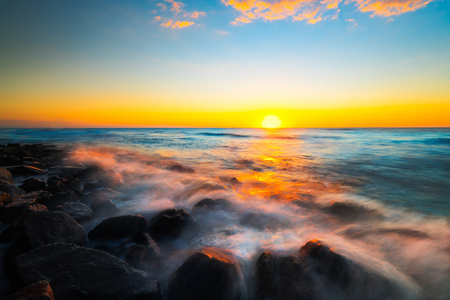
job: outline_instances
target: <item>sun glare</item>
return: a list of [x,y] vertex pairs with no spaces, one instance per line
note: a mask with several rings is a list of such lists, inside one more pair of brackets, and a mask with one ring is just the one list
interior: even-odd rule
[[267,115],[263,120],[261,124],[263,128],[279,128],[282,122],[281,121],[278,116],[272,115]]

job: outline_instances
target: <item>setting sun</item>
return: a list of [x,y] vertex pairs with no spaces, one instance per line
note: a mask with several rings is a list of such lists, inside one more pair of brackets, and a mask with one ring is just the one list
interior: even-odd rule
[[278,116],[273,115],[269,115],[265,117],[261,124],[263,128],[279,128],[282,122],[281,121]]

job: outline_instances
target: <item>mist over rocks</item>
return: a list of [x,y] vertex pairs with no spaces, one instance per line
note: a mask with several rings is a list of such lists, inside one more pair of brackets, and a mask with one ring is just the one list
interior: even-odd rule
[[90,240],[120,239],[127,237],[131,237],[135,235],[143,233],[147,231],[149,227],[149,223],[143,216],[139,215],[122,215],[124,216],[119,216],[108,218],[104,220],[92,230],[88,234]]
[[171,208],[160,212],[150,220],[149,227],[148,231],[155,240],[159,242],[162,241],[169,241],[175,239],[179,239],[188,240],[197,234],[200,230],[200,226],[197,220],[193,217],[186,211],[182,209]]

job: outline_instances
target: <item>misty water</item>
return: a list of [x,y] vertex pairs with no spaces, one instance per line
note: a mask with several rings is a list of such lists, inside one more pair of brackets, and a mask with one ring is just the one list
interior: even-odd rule
[[[191,250],[211,245],[230,250],[243,265],[244,275],[249,275],[258,255],[267,250],[287,255],[297,253],[300,247],[310,240],[319,239],[332,246],[335,251],[394,282],[399,291],[395,299],[450,299],[450,263],[450,129],[286,129],[269,131],[260,129],[200,129],[5,129],[0,131],[0,143],[42,143],[59,145],[70,150],[70,163],[86,165],[94,163],[117,172],[124,184],[113,200],[126,214],[135,213],[150,217],[164,209],[172,207],[183,208],[194,216],[201,224],[201,231],[191,242],[182,242],[167,250],[163,265],[155,266],[154,272],[164,287],[168,277],[186,258]],[[191,208],[203,198],[226,199],[233,203],[230,209],[205,212],[193,212]],[[167,169],[176,164],[194,169],[195,173],[179,173]],[[340,299],[329,291],[323,291],[321,299]],[[84,225],[86,230],[92,229],[100,220],[94,220]]]

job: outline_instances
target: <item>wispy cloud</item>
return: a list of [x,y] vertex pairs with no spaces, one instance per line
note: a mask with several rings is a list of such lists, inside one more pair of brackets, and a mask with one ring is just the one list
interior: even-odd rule
[[232,23],[236,25],[248,23],[251,23],[257,20],[275,20],[290,19],[294,21],[305,21],[311,24],[330,18],[334,20],[339,12],[339,4],[343,2],[346,4],[354,3],[359,11],[372,13],[371,16],[387,17],[397,16],[406,12],[413,11],[425,6],[433,0],[344,0],[324,0],[320,1],[316,0],[221,0],[227,6],[233,7],[239,14]]
[[178,29],[191,26],[196,24],[195,20],[199,19],[201,17],[205,17],[207,13],[200,11],[189,11],[185,10],[185,4],[179,1],[171,0],[164,0],[164,2],[156,3],[157,10],[151,12],[158,15],[153,18],[153,23],[155,22],[160,23],[161,27],[169,28]]

